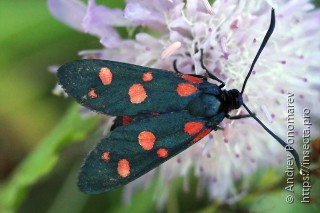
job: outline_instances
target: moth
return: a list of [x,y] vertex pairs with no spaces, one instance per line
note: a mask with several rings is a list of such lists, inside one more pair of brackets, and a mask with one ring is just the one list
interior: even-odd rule
[[[201,66],[206,72],[206,76],[181,74],[174,63],[175,73],[163,70],[106,60],[78,60],[70,62],[60,67],[58,71],[59,83],[68,95],[72,97],[80,104],[99,113],[117,116],[111,131],[88,155],[82,167],[79,177],[78,186],[82,192],[93,194],[109,191],[126,184],[143,175],[194,144],[212,131],[222,129],[218,124],[225,118],[230,119],[253,118],[272,136],[295,157],[296,163],[300,170],[300,162],[297,152],[266,127],[245,104],[242,97],[248,79],[258,58],[274,30],[275,22],[275,15],[272,9],[270,26],[254,59],[242,87],[241,92],[236,89],[224,90],[225,83],[207,70],[203,61],[203,49],[201,49]],[[229,112],[242,106],[248,111],[247,115],[230,116]],[[208,78],[218,81],[219,85],[209,83]]]

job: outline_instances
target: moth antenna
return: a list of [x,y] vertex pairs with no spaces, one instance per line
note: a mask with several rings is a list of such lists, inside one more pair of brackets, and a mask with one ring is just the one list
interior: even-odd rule
[[296,150],[288,144],[286,143],[269,129],[256,117],[254,113],[251,112],[247,106],[244,103],[242,104],[247,111],[251,116],[253,118],[274,138],[284,147],[286,151],[288,151],[292,154],[295,159],[296,164],[298,168],[300,174],[302,174],[301,167],[300,159],[298,154]]
[[[258,59],[261,53],[268,41],[275,28],[275,15],[274,8],[272,8],[271,13],[271,18],[270,25],[266,34],[256,55],[252,63],[249,71],[246,77],[241,91],[241,95],[243,94],[246,84],[253,70],[254,66]],[[284,147],[286,151],[288,151],[292,154],[295,159],[296,164],[301,175],[301,165],[299,156],[295,149],[288,144],[286,143],[269,129],[256,117],[254,113],[251,112],[247,106],[244,103],[242,104],[251,116],[253,118],[274,138]]]
[[254,66],[258,59],[261,53],[268,41],[270,37],[274,30],[275,26],[275,15],[274,8],[272,8],[271,13],[271,18],[270,25],[266,34],[255,57],[252,63],[249,71],[245,79],[242,87],[241,94],[243,94],[247,81],[249,78],[253,70]]

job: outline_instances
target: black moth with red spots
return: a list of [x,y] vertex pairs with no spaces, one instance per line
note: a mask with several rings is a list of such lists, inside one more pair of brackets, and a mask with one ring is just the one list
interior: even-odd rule
[[[86,193],[94,194],[109,191],[132,181],[158,166],[192,145],[214,130],[221,129],[218,125],[224,118],[235,119],[250,117],[255,119],[283,146],[288,145],[266,128],[247,107],[243,102],[242,95],[247,81],[255,63],[271,34],[275,24],[274,12],[272,9],[272,19],[269,29],[253,62],[245,81],[241,92],[235,89],[229,90],[223,90],[224,84],[220,79],[210,73],[203,64],[203,52],[201,48],[201,65],[209,77],[220,82],[219,86],[208,82],[207,77],[192,75],[188,75],[123,63],[103,60],[79,60],[68,63],[60,67],[58,71],[59,82],[67,93],[83,106],[100,113],[117,116],[111,132],[89,153],[82,167],[78,183],[80,190]],[[248,115],[231,117],[228,113],[233,109],[237,109],[243,105],[249,114]],[[298,167],[300,166],[299,158],[295,150],[289,150],[295,157]],[[174,63],[174,69],[178,71]]]

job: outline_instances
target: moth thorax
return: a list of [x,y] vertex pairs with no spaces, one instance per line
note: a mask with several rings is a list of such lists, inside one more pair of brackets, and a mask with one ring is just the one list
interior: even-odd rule
[[240,92],[236,89],[231,89],[233,90],[225,91],[225,93],[223,94],[226,107],[228,112],[232,110],[240,108],[242,106],[243,102],[242,96]]

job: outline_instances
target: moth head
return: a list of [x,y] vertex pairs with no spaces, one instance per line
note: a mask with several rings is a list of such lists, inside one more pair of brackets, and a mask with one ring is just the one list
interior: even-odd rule
[[229,104],[229,108],[228,111],[229,111],[240,108],[243,104],[243,100],[242,95],[237,89],[232,89],[226,92],[227,96],[227,103]]

